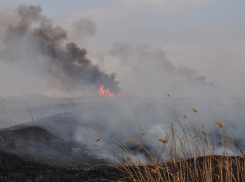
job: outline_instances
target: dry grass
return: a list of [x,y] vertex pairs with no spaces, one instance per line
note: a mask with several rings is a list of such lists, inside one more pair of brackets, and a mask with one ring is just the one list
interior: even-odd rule
[[[109,155],[114,159],[115,163],[114,165],[108,165],[113,167],[120,171],[123,175],[119,177],[121,181],[141,181],[154,182],[169,181],[178,182],[189,181],[197,182],[202,181],[209,182],[213,181],[238,182],[245,182],[245,158],[244,151],[232,138],[228,130],[229,129],[219,122],[216,122],[220,134],[211,135],[205,125],[203,123],[199,128],[191,124],[182,124],[179,119],[177,111],[175,113],[173,122],[169,124],[165,139],[153,139],[146,134],[140,131],[139,134],[143,137],[147,137],[151,139],[154,146],[147,148],[139,142],[132,138],[128,138],[133,144],[137,148],[143,151],[145,155],[134,155],[132,151],[130,151],[127,145],[119,139],[115,137],[107,138],[114,141],[121,146],[124,151],[124,155],[120,152],[110,148],[96,145],[96,147],[100,149]],[[112,156],[111,151],[115,152],[119,157]],[[197,113],[196,109],[192,108],[193,112]]]
[[222,124],[219,122],[217,122],[220,128],[223,128],[224,127],[223,124]]
[[101,140],[101,138],[97,138],[95,142],[97,142]]
[[138,132],[142,135],[145,135],[145,133],[143,132]]
[[[122,141],[116,138],[113,138],[116,142],[120,144],[126,152],[127,155],[122,156],[120,152],[114,151],[121,157],[115,158],[116,164],[114,165],[110,165],[122,172],[121,181],[190,181],[232,181],[241,182],[245,181],[245,156],[236,153],[236,147],[234,142],[230,137],[229,140],[223,137],[220,142],[216,143],[212,136],[205,131],[205,135],[200,135],[196,128],[187,128],[179,123],[178,130],[174,127],[173,122],[172,127],[171,134],[168,134],[168,140],[162,139],[158,139],[155,143],[157,149],[157,153],[153,153],[153,150],[148,150],[136,140],[129,138],[137,147],[143,150],[148,155],[147,159],[141,156],[135,156]],[[97,145],[95,146],[110,155],[109,148]],[[235,156],[231,156],[231,149],[232,151]],[[224,155],[216,155],[217,152]],[[146,134],[141,137],[147,136]]]
[[192,108],[194,112],[198,113],[196,112],[199,112],[194,108]]
[[167,143],[167,140],[162,139],[158,139],[158,141],[161,141],[163,143]]

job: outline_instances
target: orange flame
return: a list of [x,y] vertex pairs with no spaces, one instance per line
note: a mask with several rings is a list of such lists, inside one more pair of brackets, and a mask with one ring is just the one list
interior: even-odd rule
[[[100,96],[107,96],[112,97],[115,95],[109,91],[109,89],[105,90],[104,89],[104,85],[100,84],[98,80],[97,82],[100,86],[100,89],[97,91]],[[122,95],[118,89],[117,91],[117,95],[120,96]]]
[[99,88],[98,93],[100,96],[107,96],[112,97],[115,95],[112,93],[110,93],[109,89],[108,89],[104,91],[104,85],[100,84],[98,80],[97,82],[100,86],[100,90]]

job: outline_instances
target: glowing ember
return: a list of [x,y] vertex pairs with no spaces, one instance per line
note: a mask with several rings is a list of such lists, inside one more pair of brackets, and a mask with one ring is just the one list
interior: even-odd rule
[[[114,93],[112,93],[108,90],[110,89],[104,90],[104,85],[100,84],[98,80],[97,82],[100,86],[100,89],[97,91],[100,96],[106,96],[113,97],[114,95]],[[122,95],[118,89],[117,91],[117,95],[120,96]]]

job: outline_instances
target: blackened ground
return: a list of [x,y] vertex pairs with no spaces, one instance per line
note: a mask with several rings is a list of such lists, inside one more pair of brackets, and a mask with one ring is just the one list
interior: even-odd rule
[[[39,163],[34,160],[23,157],[19,157],[15,155],[0,151],[0,181],[13,182],[27,181],[44,182],[75,182],[77,181],[82,182],[89,181],[93,182],[106,181],[133,181],[132,179],[128,178],[128,180],[122,180],[122,178],[128,177],[127,173],[120,172],[116,167],[101,167],[98,169],[94,168],[93,170],[79,170],[49,165],[44,165]],[[220,181],[224,182],[228,180],[225,177],[226,171],[225,169],[221,169],[217,166],[220,162],[225,160],[238,161],[240,166],[244,169],[245,159],[238,157],[238,160],[234,157],[212,156],[204,157],[182,161],[182,166],[185,166],[186,170],[182,170],[182,174],[185,171],[186,181],[201,181],[197,179],[193,179],[193,172],[197,172],[197,176],[202,175],[205,170],[203,172],[203,163],[205,159],[210,157],[214,160],[212,160],[213,181]],[[161,166],[157,165],[153,166],[149,165],[148,169],[152,168],[152,169],[169,167],[168,168],[172,174],[179,174],[180,163],[169,163]],[[245,177],[238,174],[236,170],[238,166],[233,166],[232,175],[233,173],[235,181],[244,181]],[[136,167],[132,165],[132,166],[127,168],[132,171],[132,174],[139,169],[141,174],[146,174],[143,166]],[[169,181],[169,179],[163,177],[169,176],[165,174],[163,169],[162,174],[162,181]],[[199,171],[196,171],[189,166],[194,166],[194,160]],[[219,177],[222,170],[223,170],[223,180],[220,180]],[[138,181],[136,176],[140,175],[134,174],[136,181]],[[170,181],[173,181],[172,177],[170,177]],[[154,173],[153,176],[152,182],[154,179]]]
[[44,165],[39,163],[34,160],[23,157],[22,158],[15,155],[0,151],[0,181],[13,182],[28,181],[33,182],[31,181],[40,182],[69,182],[69,181],[73,182],[80,181],[78,182],[85,181],[102,181],[102,179],[106,179],[112,181],[119,179],[120,172],[113,168],[109,168],[94,170],[90,170],[85,172],[85,170],[78,170],[54,166]]
[[104,160],[99,158],[91,152],[87,150],[85,145],[71,141],[67,141],[51,133],[43,128],[34,126],[29,126],[27,127],[19,128],[15,129],[15,128],[2,129],[0,132],[0,151],[4,151],[15,155],[20,157],[24,157],[32,159],[40,163],[48,165],[53,165],[67,167],[75,169],[87,169],[87,168],[97,164],[103,164]]
[[71,181],[101,181],[103,178],[112,181],[119,179],[119,172],[115,168],[103,167],[95,167],[86,171],[89,168],[104,163],[104,160],[98,158],[90,153],[87,153],[85,148],[81,144],[70,141],[67,141],[51,133],[43,128],[35,126],[27,126],[29,127],[0,129],[0,181],[36,181],[43,181],[47,182],[52,181],[57,182],[62,181],[66,182]]

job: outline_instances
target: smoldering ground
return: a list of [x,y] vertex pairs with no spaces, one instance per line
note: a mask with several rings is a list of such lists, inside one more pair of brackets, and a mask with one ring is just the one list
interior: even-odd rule
[[[14,126],[4,131],[18,131],[19,129],[26,130],[26,136],[30,129],[26,129],[34,126],[47,131],[42,132],[44,136],[36,139],[30,132],[29,137],[18,137],[23,140],[22,144],[29,153],[28,155],[34,155],[37,159],[41,159],[47,155],[51,156],[56,155],[56,164],[62,164],[62,161],[67,161],[77,167],[78,161],[82,164],[89,163],[87,159],[82,162],[82,158],[88,154],[96,157],[86,158],[92,160],[91,165],[106,162],[114,163],[113,156],[120,161],[122,160],[121,154],[126,158],[128,153],[114,139],[122,141],[131,151],[135,157],[140,156],[144,157],[150,160],[148,153],[133,142],[129,138],[141,144],[147,149],[152,152],[157,153],[157,148],[153,142],[152,139],[157,143],[159,138],[168,139],[168,134],[170,130],[170,126],[174,119],[172,111],[177,111],[179,120],[183,126],[193,124],[202,136],[203,123],[207,128],[209,134],[215,136],[217,143],[221,138],[219,128],[216,122],[219,121],[230,130],[234,139],[240,142],[240,140],[244,141],[244,136],[240,127],[244,114],[235,112],[228,109],[232,107],[244,109],[244,102],[240,103],[235,100],[226,100],[218,99],[214,100],[192,99],[147,99],[132,97],[107,98],[101,97],[96,98],[92,98],[69,100],[63,103],[63,107],[58,106],[63,102],[58,101],[40,106],[36,106],[29,98],[29,103],[31,108],[35,106],[32,111],[34,118],[34,124],[31,118],[30,113],[26,112],[29,117],[29,122]],[[38,119],[34,116],[41,115],[44,107],[53,113],[51,116]],[[58,147],[59,142],[63,141],[64,146],[59,151],[53,149]],[[47,141],[53,135],[56,141],[55,147],[52,147],[53,142]],[[32,153],[34,149],[38,149],[42,155],[38,153]],[[192,107],[197,108],[198,113],[192,112]],[[101,148],[107,150],[111,156],[99,149]],[[234,118],[236,125],[229,124]],[[23,155],[23,151],[16,150],[19,154]],[[164,156],[170,155],[166,149]],[[11,121],[13,119],[14,111],[10,116]],[[139,134],[140,130],[146,134],[144,135]],[[66,113],[68,107],[73,109]],[[102,138],[97,143],[96,138]],[[15,139],[11,146],[17,141]],[[208,109],[212,107],[212,112]],[[215,154],[220,154],[218,150]],[[40,143],[45,145],[41,147]],[[239,154],[239,150],[235,151]],[[71,158],[75,159],[73,162]],[[40,160],[44,162],[47,160]]]

